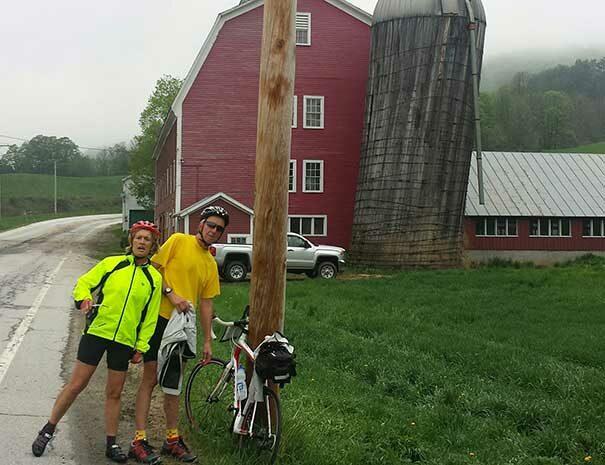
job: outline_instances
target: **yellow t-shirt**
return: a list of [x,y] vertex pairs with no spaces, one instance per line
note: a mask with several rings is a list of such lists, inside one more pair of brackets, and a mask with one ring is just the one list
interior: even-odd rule
[[[195,236],[187,234],[175,233],[169,237],[159,250],[150,260],[161,266],[160,270],[174,293],[192,302],[195,306],[199,308],[199,300],[212,298],[220,294],[220,289],[217,264],[211,254],[199,244]],[[169,319],[174,308],[167,297],[163,295],[160,307],[160,316]]]

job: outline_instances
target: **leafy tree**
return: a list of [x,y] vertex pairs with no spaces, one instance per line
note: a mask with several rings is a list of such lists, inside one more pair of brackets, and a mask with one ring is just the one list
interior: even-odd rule
[[152,209],[154,202],[154,184],[155,180],[153,154],[156,142],[165,119],[176,96],[182,84],[182,80],[166,75],[157,81],[154,91],[148,100],[147,106],[141,114],[139,121],[141,129],[141,134],[135,137],[131,149],[131,154],[129,164],[129,171],[131,176],[133,193],[139,202],[146,208]]
[[542,148],[549,149],[556,149],[566,147],[571,147],[576,145],[576,137],[570,120],[573,108],[572,102],[569,96],[559,91],[548,91],[543,94],[544,105],[543,106],[542,144]]
[[124,143],[120,143],[104,149],[99,153],[95,159],[95,170],[98,175],[105,176],[123,175],[128,173],[129,165],[130,151]]
[[6,158],[6,163],[10,165],[14,172],[19,172],[49,174],[54,173],[54,164],[57,163],[57,172],[64,176],[85,175],[88,173],[82,170],[89,167],[83,166],[87,164],[77,145],[67,137],[61,137],[38,135],[33,138],[29,141],[23,143],[20,147],[12,146],[3,159]]
[[15,173],[18,162],[18,146],[14,144],[10,145],[6,153],[0,157],[0,173]]

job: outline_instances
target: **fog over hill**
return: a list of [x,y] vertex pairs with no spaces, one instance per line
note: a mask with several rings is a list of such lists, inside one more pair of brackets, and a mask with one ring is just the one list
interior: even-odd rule
[[481,92],[494,91],[499,87],[510,82],[511,78],[518,72],[536,73],[560,65],[573,65],[577,59],[599,59],[605,56],[605,46],[595,47],[588,48],[578,48],[530,50],[505,54],[489,55],[485,57],[481,75]]

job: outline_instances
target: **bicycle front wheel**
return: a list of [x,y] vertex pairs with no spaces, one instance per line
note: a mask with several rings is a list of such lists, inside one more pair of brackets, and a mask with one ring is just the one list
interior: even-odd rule
[[243,421],[243,427],[248,433],[240,436],[240,440],[239,445],[242,452],[247,445],[253,446],[256,450],[253,452],[259,456],[259,463],[265,463],[274,464],[278,454],[281,438],[281,412],[279,400],[277,396],[272,390],[265,386],[263,392],[263,401],[256,402],[256,414],[251,407]]
[[213,359],[207,364],[199,364],[195,366],[188,378],[185,391],[185,405],[187,417],[192,428],[203,433],[207,433],[208,438],[223,431],[229,434],[234,414],[232,402],[233,398],[233,375],[232,370],[226,371],[227,363],[219,359]]

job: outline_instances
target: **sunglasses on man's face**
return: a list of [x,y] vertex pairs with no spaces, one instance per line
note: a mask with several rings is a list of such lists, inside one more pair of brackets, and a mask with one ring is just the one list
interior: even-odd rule
[[208,220],[204,223],[211,229],[216,229],[219,233],[223,233],[225,229],[225,227],[218,224],[212,221],[208,221]]

